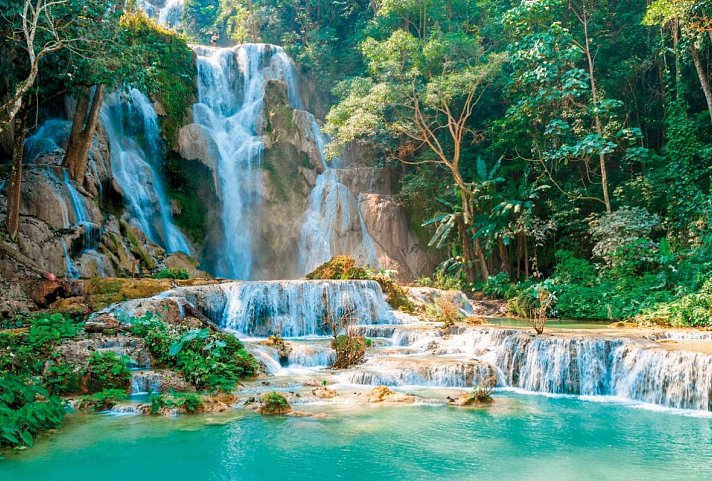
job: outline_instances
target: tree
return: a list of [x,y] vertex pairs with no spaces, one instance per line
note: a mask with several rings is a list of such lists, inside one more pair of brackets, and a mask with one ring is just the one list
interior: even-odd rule
[[501,64],[501,57],[484,53],[480,40],[470,29],[472,1],[450,2],[449,9],[437,2],[419,0],[414,2],[387,1],[382,3],[378,14],[386,24],[397,17],[399,26],[381,40],[370,38],[363,42],[361,49],[368,62],[369,77],[351,80],[339,89],[349,94],[327,116],[328,131],[336,137],[335,148],[354,141],[374,141],[389,145],[392,157],[407,165],[437,164],[446,168],[451,176],[460,206],[446,222],[458,225],[469,278],[474,279],[473,261],[477,258],[482,278],[487,279],[489,270],[480,239],[476,234],[474,219],[479,204],[477,183],[464,177],[463,154],[467,144],[482,141],[481,133],[472,125],[475,109]]
[[67,5],[70,0],[25,0],[20,4],[6,0],[1,0],[0,7],[7,12],[2,18],[9,23],[8,27],[10,31],[8,41],[15,43],[23,52],[22,62],[28,66],[26,77],[15,84],[14,90],[4,104],[0,105],[0,134],[9,127],[15,117],[22,108],[23,98],[34,85],[40,70],[40,64],[44,57],[63,48],[67,45],[77,41],[65,33],[66,23],[60,20],[55,13]]
[[712,120],[712,86],[707,68],[704,64],[700,50],[704,45],[706,36],[712,42],[712,3],[708,0],[656,0],[648,6],[644,20],[646,25],[658,25],[669,30],[672,36],[678,65],[676,74],[679,80],[682,74],[677,50],[682,42],[686,45],[692,58],[706,102],[709,115]]

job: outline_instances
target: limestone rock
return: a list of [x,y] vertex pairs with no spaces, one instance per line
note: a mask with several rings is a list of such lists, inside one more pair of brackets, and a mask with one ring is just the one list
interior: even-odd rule
[[179,154],[186,160],[198,160],[211,170],[213,182],[216,194],[220,195],[220,184],[218,176],[216,161],[218,157],[218,149],[212,134],[206,127],[196,123],[192,123],[181,128],[178,133],[177,140],[177,149]]
[[438,262],[438,257],[422,246],[410,228],[403,206],[392,196],[386,196],[375,194],[362,194],[359,198],[359,205],[362,216],[367,228],[378,248],[379,260],[383,268],[397,272],[397,277],[402,280],[411,280],[433,272]]

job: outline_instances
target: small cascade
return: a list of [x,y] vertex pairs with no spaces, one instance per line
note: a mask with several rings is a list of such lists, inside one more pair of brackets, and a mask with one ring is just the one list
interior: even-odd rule
[[429,357],[423,358],[415,356],[394,357],[379,357],[371,359],[365,364],[352,371],[344,373],[340,377],[342,382],[353,384],[396,386],[460,387],[465,388],[476,386],[484,379],[495,375],[494,368],[486,363],[469,360],[442,358],[433,359]]
[[266,373],[272,375],[280,375],[297,374],[304,371],[312,371],[329,367],[332,363],[334,358],[334,351],[326,344],[331,342],[327,340],[324,344],[318,344],[306,342],[287,342],[289,349],[289,355],[282,358],[276,348],[260,343],[250,342],[246,344],[247,348],[263,366]]
[[181,25],[184,0],[162,0],[164,1],[137,0],[136,5],[144,11],[151,18],[155,20],[159,24],[171,28],[175,28]]
[[101,117],[110,141],[112,173],[122,190],[130,214],[150,240],[163,245],[168,252],[181,252],[190,253],[188,242],[171,220],[171,208],[160,181],[158,170],[162,157],[161,151],[162,145],[157,115],[149,98],[133,88],[126,96],[115,93],[110,94],[106,99],[102,108]]
[[193,47],[197,57],[198,85],[198,103],[193,106],[194,121],[211,132],[216,144],[218,156],[216,160],[223,206],[221,216],[224,244],[216,271],[217,275],[241,279],[250,279],[252,272],[254,251],[259,247],[252,245],[251,229],[247,226],[266,220],[252,217],[258,206],[262,187],[259,166],[264,146],[259,132],[266,84],[268,80],[281,80],[287,83],[290,99],[296,99],[296,76],[292,62],[281,47],[263,44],[247,44],[232,48]]
[[223,327],[249,337],[266,337],[275,333],[288,337],[318,336],[328,334],[323,327],[323,320],[326,315],[337,316],[356,316],[359,324],[383,324],[394,323],[395,319],[384,299],[380,286],[374,281],[271,281],[259,282],[233,283],[221,286],[226,296],[226,301],[221,322]]
[[161,386],[161,378],[160,374],[153,371],[147,371],[142,370],[138,371],[133,371],[131,381],[131,395],[143,395],[155,393],[159,393]]
[[91,224],[86,206],[84,197],[80,195],[70,178],[67,170],[65,168],[64,173],[64,187],[68,194],[72,204],[74,215],[76,225],[85,227],[86,246],[90,246],[94,236],[95,227]]
[[71,125],[71,121],[63,119],[48,119],[30,136],[25,140],[24,151],[24,162],[29,163],[34,161],[43,154],[54,152],[63,152],[70,133]]
[[64,193],[62,189],[62,184],[57,177],[51,168],[47,168],[42,171],[43,173],[52,184],[54,188],[56,199],[60,208],[62,218],[63,228],[67,228],[71,226],[69,215],[69,211]]
[[69,254],[67,245],[65,240],[62,238],[62,243],[64,255],[65,265],[65,277],[69,279],[79,279],[79,272],[72,260]]

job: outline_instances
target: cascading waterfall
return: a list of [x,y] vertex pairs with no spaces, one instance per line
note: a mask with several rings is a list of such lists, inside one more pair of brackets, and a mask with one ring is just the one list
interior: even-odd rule
[[53,152],[64,151],[64,147],[69,137],[71,126],[71,121],[63,119],[48,119],[30,136],[25,141],[24,152],[23,156],[24,162],[28,163],[32,162],[43,154]]
[[256,282],[234,283],[221,286],[225,294],[225,304],[222,314],[221,325],[228,329],[249,337],[266,337],[275,333],[288,337],[317,336],[327,334],[323,327],[323,320],[326,314],[334,316],[355,316],[358,324],[388,324],[397,322],[385,301],[379,285],[374,281],[343,281],[339,282],[317,281],[272,281],[270,282]]
[[220,261],[216,267],[216,274],[239,279],[251,278],[254,252],[259,246],[253,246],[249,226],[254,222],[264,221],[251,216],[257,207],[262,187],[258,168],[264,146],[259,132],[265,89],[268,80],[281,80],[287,83],[290,98],[294,103],[298,97],[296,90],[296,77],[291,61],[281,47],[263,44],[248,44],[233,48],[217,48],[194,46],[197,57],[198,83],[198,103],[193,106],[194,121],[203,126],[212,134],[218,151],[217,168],[221,184],[222,208],[221,218],[224,237],[224,243]]
[[[264,44],[246,44],[234,48],[192,47],[197,55],[198,84],[199,102],[193,106],[194,121],[205,127],[212,137],[217,148],[217,165],[223,208],[221,215],[224,244],[219,262],[215,269],[218,275],[240,279],[250,279],[259,246],[254,246],[249,226],[270,220],[259,218],[258,212],[263,186],[259,167],[264,146],[260,131],[261,127],[265,90],[268,80],[279,80],[287,84],[289,100],[293,108],[302,109],[295,68],[291,60],[281,47]],[[334,255],[348,254],[373,267],[378,267],[378,260],[374,243],[367,231],[356,200],[346,186],[342,185],[324,158],[324,137],[315,118],[308,114],[311,125],[311,140],[316,144],[324,169],[310,195],[307,211],[304,215],[295,261],[298,265],[297,271],[305,274]]]
[[187,240],[172,222],[170,204],[165,194],[157,172],[161,161],[161,141],[157,115],[149,99],[138,90],[132,89],[125,97],[117,93],[110,94],[105,100],[101,113],[101,118],[108,135],[111,149],[111,162],[113,176],[121,187],[130,214],[150,240],[161,244],[170,252],[190,252]]
[[[299,242],[299,272],[306,274],[338,254],[348,254],[364,264],[377,268],[379,263],[374,241],[369,234],[358,206],[358,202],[347,187],[340,183],[334,170],[328,164],[325,157],[325,138],[315,118],[311,116],[311,131],[319,152],[324,171],[320,174],[309,198],[308,208],[304,215]],[[358,227],[355,238],[348,233],[356,224]]]
[[136,3],[138,7],[145,11],[147,15],[161,25],[173,28],[180,26],[182,19],[182,13],[184,0],[164,0],[162,3],[158,2],[154,4],[146,0],[138,0]]

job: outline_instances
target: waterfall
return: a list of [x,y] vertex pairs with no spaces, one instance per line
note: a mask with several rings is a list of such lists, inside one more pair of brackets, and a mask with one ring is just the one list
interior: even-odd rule
[[69,195],[73,207],[75,219],[75,224],[82,225],[89,223],[89,218],[83,197],[79,193],[70,180],[68,171],[65,168],[64,173],[64,185]]
[[[249,225],[270,221],[259,217],[260,200],[263,188],[261,172],[259,168],[264,145],[260,133],[266,83],[271,80],[279,80],[287,84],[289,100],[294,109],[303,109],[294,64],[281,47],[263,44],[246,44],[234,48],[192,47],[197,54],[198,86],[199,102],[193,106],[194,121],[210,132],[217,147],[217,167],[223,206],[221,216],[224,244],[215,274],[240,279],[250,279],[259,246],[254,246]],[[303,217],[299,243],[293,259],[287,261],[297,263],[299,272],[305,274],[337,254],[352,255],[362,263],[378,268],[378,259],[374,242],[368,233],[356,200],[347,187],[340,183],[336,175],[324,158],[325,139],[314,116],[308,113],[312,140],[318,149],[324,170],[309,197],[308,208]]]
[[45,153],[58,152],[63,152],[66,143],[69,137],[71,126],[71,121],[63,119],[48,119],[30,136],[25,141],[23,157],[26,163],[32,162]]
[[162,244],[168,252],[181,252],[190,253],[188,242],[172,222],[170,205],[163,189],[158,172],[162,158],[160,132],[156,113],[149,99],[135,88],[125,96],[115,93],[110,94],[105,100],[101,113],[101,118],[110,141],[112,173],[121,188],[131,218],[135,220],[146,235],[151,241]]
[[194,121],[212,133],[217,147],[217,169],[221,184],[222,206],[221,219],[224,237],[224,244],[216,271],[217,275],[239,279],[250,279],[252,272],[254,251],[260,246],[252,246],[250,223],[268,221],[252,217],[258,206],[262,186],[259,165],[264,145],[259,133],[265,89],[268,80],[281,80],[287,82],[289,95],[293,102],[298,96],[296,92],[296,77],[291,61],[282,48],[264,44],[247,44],[232,48],[217,48],[194,46],[197,57],[198,83],[198,103],[193,106]]
[[184,0],[165,0],[161,3],[154,4],[146,0],[137,0],[136,5],[140,8],[145,11],[148,16],[153,19],[159,24],[170,28],[174,28],[180,26],[182,19],[182,12]]
[[287,337],[315,336],[329,334],[323,327],[323,321],[326,315],[337,316],[351,315],[357,317],[357,324],[374,324],[395,322],[378,283],[371,281],[272,281],[268,282],[234,283],[223,286],[227,300],[222,319],[222,325],[226,328],[250,337],[257,336],[266,337],[274,333]]
[[311,115],[311,129],[313,138],[318,148],[324,170],[319,176],[309,198],[308,207],[303,219],[299,243],[299,271],[305,275],[336,255],[345,254],[352,256],[361,263],[378,269],[379,263],[374,241],[368,232],[356,200],[348,188],[339,181],[335,171],[327,164],[325,156],[325,138],[315,118]]

